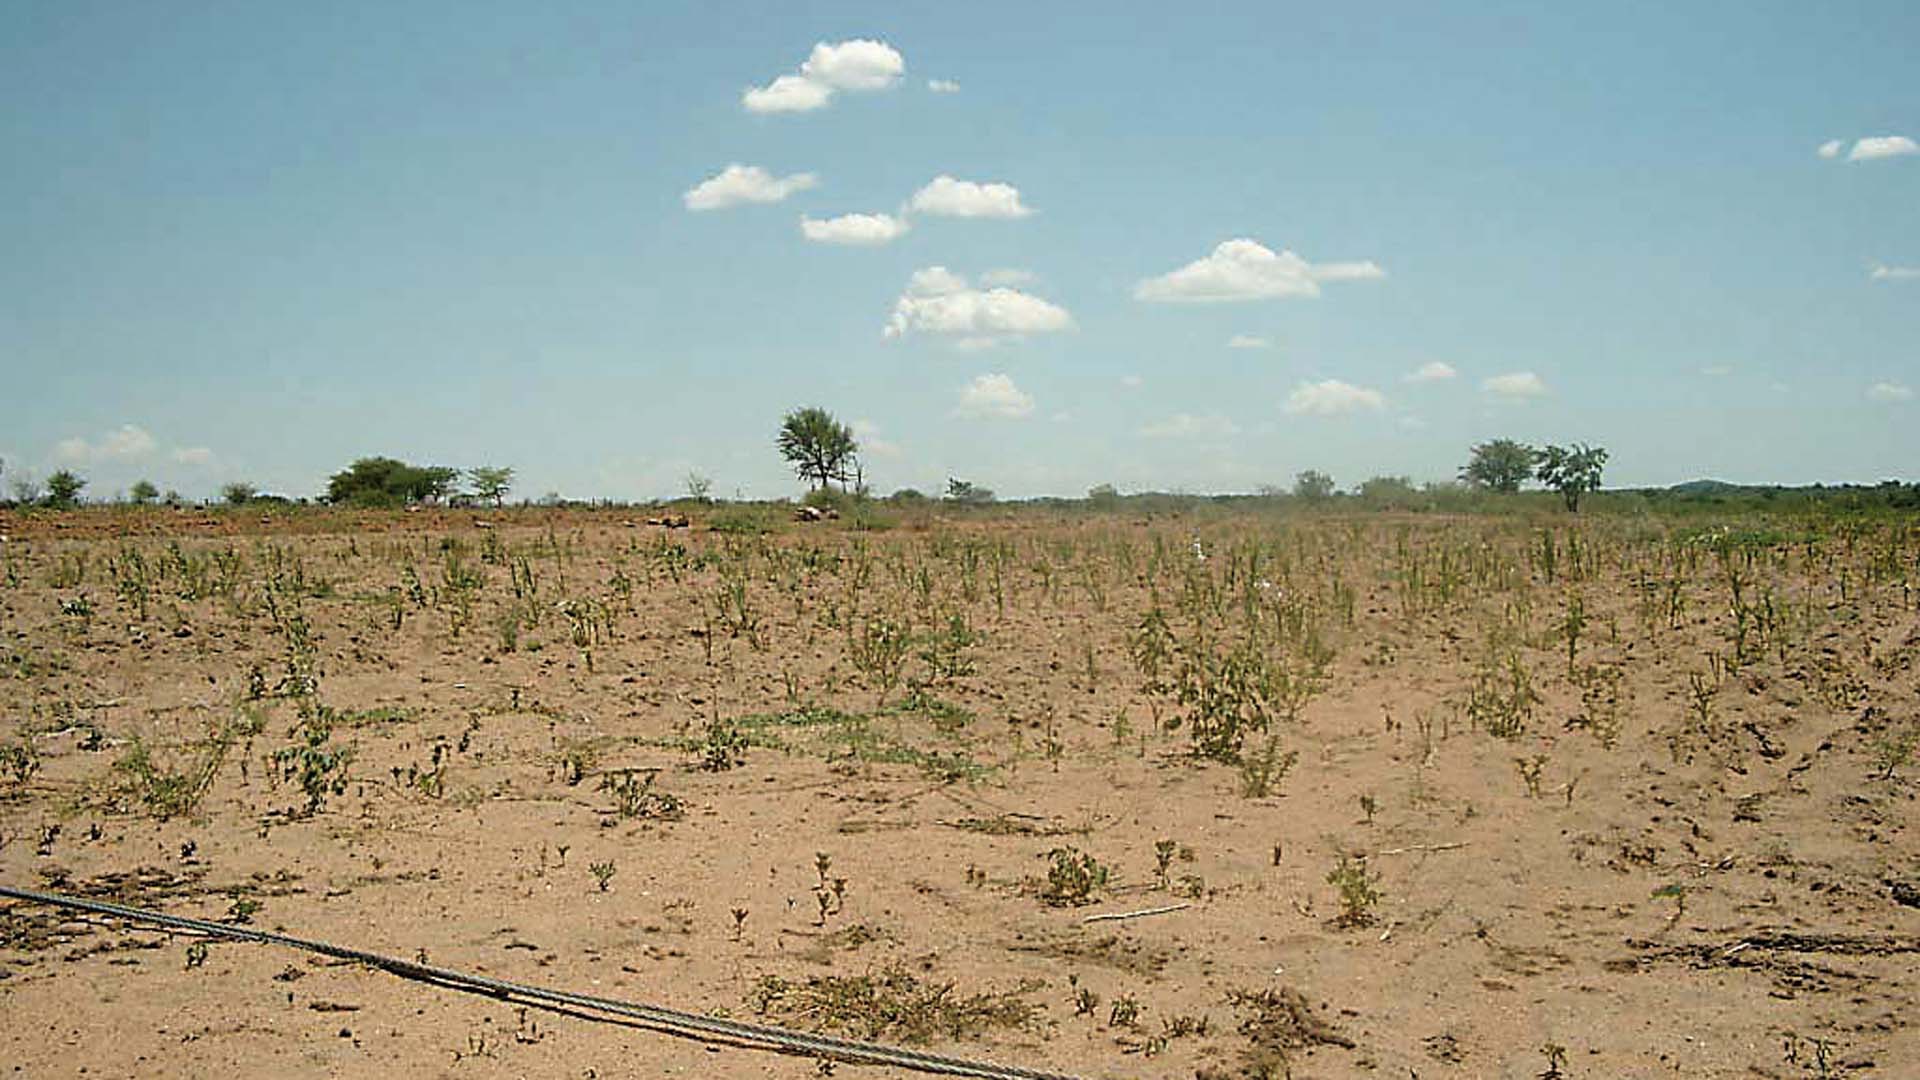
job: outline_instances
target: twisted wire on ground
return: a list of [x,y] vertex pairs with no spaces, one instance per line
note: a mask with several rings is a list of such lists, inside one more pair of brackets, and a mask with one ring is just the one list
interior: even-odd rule
[[364,964],[404,978],[495,996],[620,1016],[659,1031],[683,1037],[716,1039],[852,1063],[888,1065],[928,1073],[992,1080],[1079,1080],[1071,1075],[932,1054],[880,1044],[792,1030],[771,1025],[730,1020],[662,1007],[527,985],[449,969],[323,941],[182,916],[103,901],[0,885],[0,896],[229,940],[280,946]]

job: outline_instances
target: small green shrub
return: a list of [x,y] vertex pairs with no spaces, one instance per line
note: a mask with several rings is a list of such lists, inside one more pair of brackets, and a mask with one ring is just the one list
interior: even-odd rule
[[1048,905],[1057,907],[1082,906],[1094,902],[1094,893],[1107,885],[1110,875],[1109,868],[1099,862],[1091,855],[1070,847],[1056,848],[1046,854],[1050,862],[1046,881],[1039,894],[1041,900]]

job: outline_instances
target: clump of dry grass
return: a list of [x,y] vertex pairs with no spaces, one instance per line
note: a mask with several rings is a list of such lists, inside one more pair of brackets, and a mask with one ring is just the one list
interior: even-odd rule
[[1317,1015],[1303,995],[1291,987],[1256,991],[1236,990],[1229,993],[1227,1002],[1242,1016],[1237,1029],[1250,1043],[1243,1049],[1236,1067],[1231,1070],[1216,1067],[1204,1068],[1197,1075],[1203,1080],[1232,1080],[1291,1076],[1290,1062],[1292,1053],[1325,1045],[1353,1049],[1356,1043]]
[[1020,1030],[1036,1025],[1042,1016],[1040,1007],[1024,998],[1038,987],[1024,983],[1006,992],[956,995],[954,982],[927,983],[897,966],[858,976],[816,976],[797,983],[768,974],[758,982],[749,999],[758,1012],[816,1030],[842,1032],[858,1038],[925,1044],[938,1038],[961,1041],[994,1029]]

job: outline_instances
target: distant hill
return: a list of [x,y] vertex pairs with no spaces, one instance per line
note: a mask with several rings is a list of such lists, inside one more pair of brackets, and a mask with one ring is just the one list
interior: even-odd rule
[[1725,494],[1750,489],[1755,485],[1743,485],[1712,479],[1697,479],[1669,486],[1666,490],[1676,494],[1698,495],[1709,494]]
[[1780,508],[1821,504],[1841,508],[1863,509],[1874,506],[1903,509],[1920,508],[1920,485],[1891,480],[1869,485],[1852,483],[1799,485],[1743,484],[1705,478],[1661,488],[1620,489],[1622,493],[1630,491],[1657,502],[1722,506],[1743,503]]

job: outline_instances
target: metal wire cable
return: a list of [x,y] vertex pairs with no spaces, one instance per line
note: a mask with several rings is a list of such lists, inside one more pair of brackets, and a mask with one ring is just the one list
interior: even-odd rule
[[0,896],[232,940],[281,946],[364,964],[401,977],[501,997],[613,1014],[674,1036],[694,1038],[712,1038],[851,1063],[889,1065],[916,1071],[989,1080],[1080,1080],[1071,1075],[924,1053],[898,1047],[796,1031],[776,1026],[723,1019],[661,1007],[526,985],[440,967],[332,943],[95,900],[0,885]]

